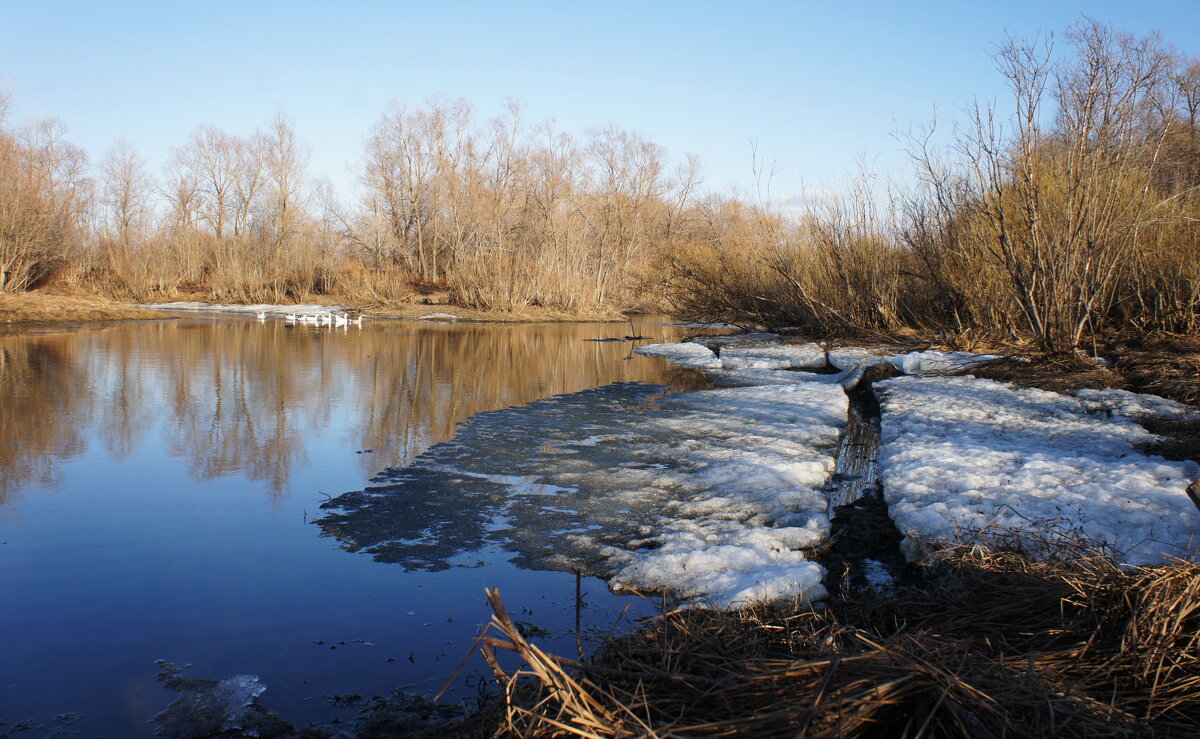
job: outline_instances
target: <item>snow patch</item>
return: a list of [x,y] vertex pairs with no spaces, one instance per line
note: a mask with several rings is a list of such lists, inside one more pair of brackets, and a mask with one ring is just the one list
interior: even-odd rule
[[[1110,548],[1125,563],[1136,565],[1156,563],[1169,556],[1194,556],[1193,539],[1200,536],[1200,513],[1184,491],[1200,473],[1200,466],[1190,462],[1173,462],[1139,452],[1136,447],[1155,438],[1127,417],[1097,417],[1076,397],[967,377],[900,377],[875,384],[882,408],[882,446],[878,465],[891,517],[905,536],[905,553],[914,558],[925,545],[957,540],[971,532],[998,526],[1030,540],[1046,535],[1045,522],[1052,522]],[[1110,395],[1100,396],[1129,412],[1158,402]]]
[[888,361],[906,374],[911,375],[931,373],[947,373],[966,368],[988,361],[1001,358],[997,355],[979,355],[963,352],[924,351],[893,355]]
[[737,341],[725,345],[720,352],[720,359],[725,369],[778,369],[821,368],[827,365],[825,350],[815,343],[801,344],[789,344],[752,341]]
[[179,302],[142,304],[138,306],[167,311],[185,311],[238,314],[255,314],[262,313],[282,315],[288,314],[342,312],[346,310],[343,306],[310,304],[294,305],[270,304],[214,304],[201,302],[181,301]]
[[716,369],[722,367],[722,362],[711,349],[696,343],[686,342],[682,343],[668,343],[644,345],[635,348],[633,352],[641,355],[667,358],[672,365],[688,368],[699,369]]

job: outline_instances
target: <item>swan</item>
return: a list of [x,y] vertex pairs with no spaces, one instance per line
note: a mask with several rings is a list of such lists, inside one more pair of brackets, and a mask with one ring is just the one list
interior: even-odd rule
[[265,311],[261,311],[256,314],[257,318],[260,322],[266,320],[266,315]]
[[297,315],[294,313],[290,313],[285,315],[285,317],[287,321],[294,322],[297,320]]
[[337,314],[333,315],[334,325],[337,326],[344,326],[348,325],[349,321],[348,317],[344,314]]

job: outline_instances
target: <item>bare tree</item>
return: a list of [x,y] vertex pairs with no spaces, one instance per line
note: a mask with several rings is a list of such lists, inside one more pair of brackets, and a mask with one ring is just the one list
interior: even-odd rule
[[130,143],[120,139],[109,152],[101,166],[101,200],[106,210],[106,220],[122,247],[127,250],[143,236],[149,225],[153,205],[151,199],[156,186],[145,168],[145,162]]

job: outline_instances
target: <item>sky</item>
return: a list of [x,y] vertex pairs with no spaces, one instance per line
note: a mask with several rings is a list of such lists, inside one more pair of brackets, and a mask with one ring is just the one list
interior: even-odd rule
[[[829,187],[861,164],[882,175],[901,176],[906,164],[894,134],[937,117],[942,131],[973,100],[1004,100],[1004,87],[991,55],[1007,33],[1019,37],[1062,31],[1085,15],[1135,35],[1157,30],[1180,51],[1200,57],[1200,0],[1161,0],[1155,3],[1058,1],[816,2],[561,2],[304,2],[80,2],[0,0],[0,82],[14,97],[9,124],[54,116],[67,124],[68,138],[98,161],[119,137],[133,143],[155,172],[198,125],[211,124],[237,135],[249,135],[281,110],[293,119],[299,137],[311,147],[310,174],[327,179],[348,196],[367,133],[391,100],[417,106],[431,97],[466,98],[483,119],[500,113],[509,97],[525,103],[527,121],[554,119],[557,129],[581,136],[590,128],[611,122],[656,140],[677,160],[692,152],[703,162],[705,189],[779,198]],[[766,164],[756,179],[752,151]]]

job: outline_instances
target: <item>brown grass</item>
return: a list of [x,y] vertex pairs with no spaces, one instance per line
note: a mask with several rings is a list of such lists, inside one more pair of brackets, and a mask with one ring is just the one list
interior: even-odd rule
[[[832,601],[822,610],[760,608],[728,613],[699,610],[672,610],[639,631],[608,643],[594,660],[584,663],[546,654],[518,633],[496,591],[489,594],[496,616],[481,643],[506,697],[503,731],[518,736],[626,737],[631,736],[942,736],[967,737],[1118,736],[1186,736],[1200,723],[1200,567],[1187,561],[1124,571],[1099,554],[1068,561],[1034,561],[1019,553],[970,548],[941,552],[923,565],[924,581],[884,597]],[[494,650],[514,651],[525,661],[520,670],[501,670]]]
[[1200,404],[1200,339],[1177,337],[1126,350],[1118,359],[1114,367],[1129,379],[1132,390],[1155,394],[1189,404]]
[[955,374],[970,374],[976,377],[1011,383],[1017,386],[1062,392],[1079,389],[1128,389],[1128,382],[1119,374],[1107,368],[1083,365],[1070,362],[1057,362],[1047,359],[1029,361],[1013,358],[1003,358],[971,366]]
[[5,293],[0,292],[0,323],[68,322],[118,320],[140,320],[170,318],[166,313],[139,308],[98,296],[70,296],[37,292]]

